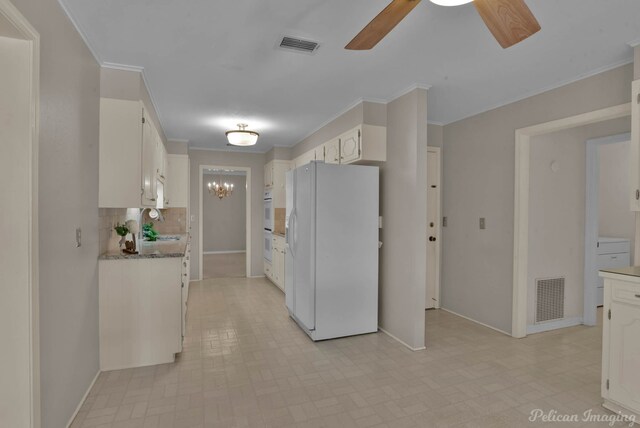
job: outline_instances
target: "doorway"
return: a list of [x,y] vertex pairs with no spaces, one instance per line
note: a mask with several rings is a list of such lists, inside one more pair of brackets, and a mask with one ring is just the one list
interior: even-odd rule
[[[519,129],[515,133],[515,180],[514,215],[514,244],[513,275],[512,336],[518,338],[526,337],[528,333],[528,309],[531,298],[529,296],[529,239],[530,174],[531,142],[532,138],[565,130],[615,119],[629,117],[631,113],[631,105],[628,103],[557,120]],[[548,168],[554,168],[552,164]]]
[[0,198],[3,209],[0,233],[7,244],[0,251],[0,271],[4,275],[0,285],[0,335],[3,341],[3,351],[0,357],[0,410],[3,426],[20,427],[40,427],[39,376],[38,233],[37,203],[38,199],[37,178],[39,80],[39,35],[15,7],[6,0],[0,0],[0,108],[0,181],[6,185],[0,187]]
[[588,140],[586,144],[586,191],[584,301],[584,325],[597,325],[597,307],[602,305],[603,283],[598,274],[599,269],[629,266],[632,262],[635,236],[635,214],[629,210],[628,199],[629,190],[628,161],[631,134],[626,133],[606,137]]
[[440,268],[441,246],[441,226],[440,222],[441,214],[441,149],[437,147],[428,147],[427,156],[427,229],[428,236],[427,247],[426,299],[425,304],[425,309],[436,309],[440,308]]
[[201,248],[200,269],[200,279],[249,277],[250,255],[249,257],[250,240],[249,225],[250,217],[249,202],[250,204],[249,172],[247,168],[231,167],[201,167],[200,182],[200,244]]

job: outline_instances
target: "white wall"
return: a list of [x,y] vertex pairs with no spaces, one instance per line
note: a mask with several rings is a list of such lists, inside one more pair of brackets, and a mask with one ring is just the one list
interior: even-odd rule
[[[203,175],[203,252],[246,251],[246,177],[241,175],[219,175]],[[234,190],[231,196],[221,199],[208,193],[207,184],[212,181],[234,183]]]
[[251,258],[250,262],[251,276],[260,276],[264,274],[264,266],[262,249],[263,239],[263,203],[265,154],[189,149],[190,171],[190,214],[193,219],[191,223],[192,249],[193,256],[191,266],[191,276],[196,280],[199,276],[199,253],[200,249],[199,238],[199,211],[200,165],[214,166],[247,167],[251,169]]
[[[536,299],[535,284],[537,279],[556,277],[565,277],[565,319],[579,319],[583,317],[584,295],[584,273],[586,185],[586,140],[628,132],[630,127],[630,118],[622,118],[531,138],[530,162],[528,293],[528,325],[534,324]],[[628,208],[628,195],[626,187],[618,189],[618,194],[624,201],[631,224],[635,229],[635,218]],[[552,162],[556,165],[557,171],[551,169]]]
[[[99,369],[97,260],[98,254],[98,139],[100,83],[100,70],[97,63],[56,0],[12,0],[15,5],[38,31],[41,37],[39,180],[40,321],[42,428],[60,428],[66,425]],[[75,248],[75,230],[82,227],[82,248]]]
[[631,242],[631,260],[634,260],[635,234],[635,214],[629,210],[629,164],[628,160],[630,142],[600,145],[598,151],[600,173],[599,178],[599,236],[628,238]]
[[[630,101],[630,83],[632,79],[632,67],[627,65],[579,81],[445,126],[443,152],[444,192],[443,215],[448,217],[448,226],[443,229],[442,303],[443,307],[506,332],[511,332],[513,272],[514,185],[515,177],[515,130],[521,128],[624,103]],[[487,219],[487,230],[479,230],[478,223],[480,216]]]
[[384,218],[380,237],[383,244],[380,255],[379,323],[382,328],[415,349],[424,347],[425,337],[426,248],[427,244],[426,209],[427,112],[427,90],[417,89],[387,104],[387,160],[381,168],[381,214]]

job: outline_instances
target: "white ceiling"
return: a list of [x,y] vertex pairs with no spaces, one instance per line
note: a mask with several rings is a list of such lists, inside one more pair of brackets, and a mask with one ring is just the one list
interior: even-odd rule
[[[342,48],[391,0],[246,0],[224,1],[198,0],[61,0],[100,62],[142,66],[164,129],[169,139],[187,139],[192,147],[227,149],[224,133],[241,120],[263,134],[253,151],[265,152],[273,146],[292,146],[361,98],[386,102],[413,85],[430,85],[428,112],[430,122],[448,123],[632,60],[632,49],[626,44],[640,38],[640,0],[530,0],[526,1],[542,25],[541,33],[509,49],[503,51],[487,30],[472,4],[450,8],[437,6],[425,0],[372,51],[347,51]],[[321,47],[314,56],[275,49],[283,34],[320,41]]]

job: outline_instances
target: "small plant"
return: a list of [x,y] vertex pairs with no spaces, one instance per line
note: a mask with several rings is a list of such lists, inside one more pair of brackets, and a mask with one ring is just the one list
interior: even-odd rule
[[150,222],[143,225],[143,236],[146,240],[151,241],[156,241],[159,234],[156,230],[153,229],[153,222]]
[[127,226],[126,225],[117,223],[114,229],[116,232],[118,236],[125,237],[129,232],[129,230]]

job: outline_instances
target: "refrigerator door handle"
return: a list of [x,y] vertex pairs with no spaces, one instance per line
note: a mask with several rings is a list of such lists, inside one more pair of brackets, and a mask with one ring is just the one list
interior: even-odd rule
[[295,252],[294,248],[295,242],[295,222],[296,214],[295,207],[290,214],[288,231],[287,238],[287,242],[291,251],[291,255],[295,257]]

